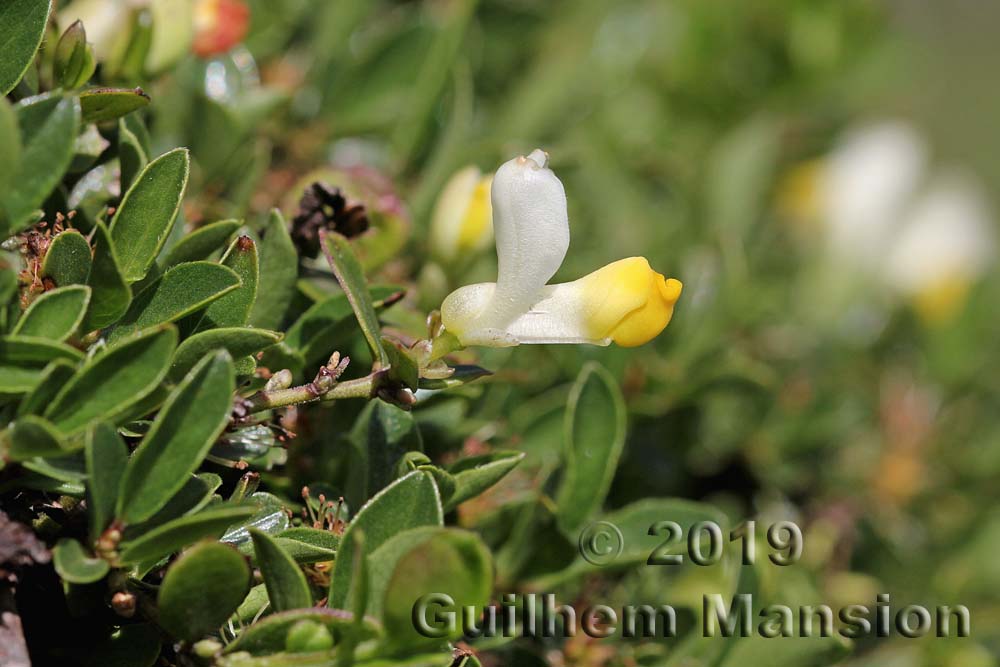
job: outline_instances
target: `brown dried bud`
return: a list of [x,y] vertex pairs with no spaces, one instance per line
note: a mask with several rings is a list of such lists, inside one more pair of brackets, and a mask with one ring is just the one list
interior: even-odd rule
[[111,602],[111,606],[118,615],[126,618],[130,618],[134,616],[136,609],[136,596],[128,592],[119,591],[113,595]]
[[321,229],[335,231],[347,237],[357,236],[369,228],[369,220],[364,204],[347,198],[341,189],[318,182],[314,182],[305,191],[299,203],[299,209],[291,224],[290,235],[301,255],[315,258],[320,252],[319,233]]

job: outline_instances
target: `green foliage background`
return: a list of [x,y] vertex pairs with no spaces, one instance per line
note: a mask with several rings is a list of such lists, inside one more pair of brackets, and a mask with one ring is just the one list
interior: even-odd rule
[[[23,633],[6,621],[0,641],[41,664],[405,665],[994,665],[1000,652],[998,485],[996,270],[975,285],[952,318],[931,323],[868,283],[845,268],[819,275],[821,230],[795,225],[781,204],[796,165],[824,158],[844,129],[874,118],[902,116],[921,126],[942,159],[962,160],[995,192],[1000,173],[992,146],[998,101],[993,80],[995,10],[977,2],[879,4],[850,0],[435,1],[254,0],[245,42],[208,59],[163,46],[190,43],[191,3],[160,0],[118,12],[107,25],[70,28],[75,13],[102,0],[61,3],[9,0],[0,7],[0,225],[7,240],[0,264],[0,417],[2,535],[0,607],[20,617]],[[427,240],[431,214],[447,178],[470,163],[486,171],[537,146],[546,148],[568,194],[573,245],[555,281],[572,280],[620,257],[644,254],[655,268],[686,283],[672,323],[657,340],[637,350],[557,345],[462,351],[448,358],[457,373],[446,380],[409,345],[427,337],[426,316],[453,287],[496,277],[490,252],[440,267]],[[405,604],[433,589],[479,605],[504,592],[547,590],[576,605],[669,603],[681,610],[681,637],[667,640],[482,641],[474,658],[414,635]],[[890,592],[894,604],[965,604],[972,611],[972,638],[701,641],[696,623],[704,592],[753,591],[759,603],[873,605],[877,593]],[[716,520],[728,529],[749,518],[764,526],[790,519],[803,528],[805,553],[793,567],[739,566],[736,548],[717,566],[647,567],[652,522]],[[288,236],[302,192],[315,180],[339,187],[365,210],[371,229],[356,238]],[[622,527],[627,546],[612,568],[595,568],[577,555],[577,535],[596,518]],[[854,327],[856,303],[876,313],[876,327]]]

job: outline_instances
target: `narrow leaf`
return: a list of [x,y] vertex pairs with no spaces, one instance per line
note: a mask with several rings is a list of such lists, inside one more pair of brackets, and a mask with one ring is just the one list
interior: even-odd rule
[[277,332],[241,327],[213,329],[196,334],[186,339],[177,349],[174,356],[169,375],[175,381],[182,377],[206,354],[212,351],[224,349],[235,359],[254,354],[276,344],[282,339],[282,335]]
[[12,333],[29,336],[35,336],[63,342],[76,331],[84,316],[89,303],[91,292],[89,287],[81,285],[70,285],[45,292],[36,299],[22,315]]
[[214,252],[223,246],[242,225],[242,221],[233,219],[219,221],[205,225],[182,237],[170,250],[163,263],[163,268],[165,269],[178,264],[207,259]]
[[256,530],[250,531],[253,542],[257,564],[261,571],[272,607],[278,612],[295,609],[312,607],[312,597],[308,584],[302,571],[296,562],[268,535]]
[[211,262],[189,262],[174,267],[135,296],[127,312],[110,332],[108,338],[113,341],[137,331],[168,322],[173,322],[202,308],[240,285],[240,279],[231,269]]
[[93,88],[81,92],[79,96],[82,112],[83,122],[88,123],[98,123],[117,119],[150,104],[150,97],[140,88],[129,89],[115,88]]
[[593,513],[601,508],[617,467],[625,441],[626,419],[624,400],[614,379],[602,366],[589,362],[581,371],[571,391],[566,413],[564,450],[565,462],[564,476],[557,497],[559,525],[568,534],[574,534]]
[[372,353],[373,358],[383,367],[389,366],[388,356],[382,346],[380,328],[362,268],[347,239],[338,233],[321,231],[321,242],[324,254],[348,299]]
[[42,39],[51,9],[51,0],[5,0],[0,5],[0,42],[3,46],[3,58],[0,58],[0,96],[4,96],[14,88],[32,62]]
[[286,224],[279,211],[275,208],[271,213],[264,229],[260,247],[260,283],[267,287],[258,294],[249,322],[254,326],[269,329],[279,329],[283,323],[285,314],[292,299],[298,274],[298,256],[288,232]]
[[128,451],[125,444],[112,426],[106,423],[98,423],[88,431],[85,446],[85,456],[87,476],[86,484],[91,538],[95,542],[111,521],[121,479],[128,460]]
[[147,166],[149,159],[140,139],[132,131],[124,119],[119,121],[118,152],[120,171],[120,180],[121,188],[126,191],[131,187],[139,173]]
[[84,428],[89,424],[114,414],[139,401],[154,389],[165,375],[178,335],[174,327],[166,327],[145,332],[141,335],[110,346],[93,357],[65,386],[44,413],[62,432],[71,433]]
[[204,510],[200,512],[180,517],[165,523],[124,544],[121,549],[120,558],[123,563],[139,563],[171,554],[203,538],[217,538],[223,534],[229,526],[244,520],[255,513],[256,507],[244,505],[228,505]]
[[39,208],[61,179],[72,159],[80,114],[79,104],[75,98],[52,94],[26,100],[17,105],[16,111],[21,133],[22,150],[20,168],[12,180],[18,185],[8,192],[5,200],[6,210],[11,227],[9,232],[19,231],[31,218],[35,210]]
[[37,457],[52,457],[66,454],[68,448],[61,435],[50,422],[37,416],[29,415],[17,419],[5,433],[5,458],[10,461],[23,461]]
[[103,222],[96,221],[94,231],[94,242],[93,261],[87,281],[92,291],[90,306],[82,328],[87,331],[104,328],[117,321],[126,313],[132,298],[132,293],[123,274],[109,233]]
[[45,338],[30,336],[0,336],[0,365],[35,366],[40,367],[55,359],[64,359],[72,361],[77,361],[83,358],[83,354],[78,350],[65,344]]
[[54,398],[63,388],[76,371],[76,364],[66,359],[56,359],[47,365],[41,374],[37,384],[27,396],[19,403],[17,414],[21,416],[32,414],[38,415],[42,414]]
[[110,228],[111,238],[125,279],[130,283],[143,279],[163,245],[177,216],[187,183],[189,171],[189,157],[186,149],[175,149],[160,156],[148,164],[125,195],[113,218]]
[[122,483],[117,513],[127,524],[147,519],[167,503],[173,494],[180,490],[186,479],[199,465],[228,422],[234,388],[234,377],[232,363],[227,353],[219,352],[203,359],[173,391],[150,430],[131,458]]
[[240,286],[213,302],[206,310],[195,330],[203,331],[221,327],[241,327],[246,325],[257,294],[259,273],[257,247],[249,236],[240,236],[231,245],[221,260],[221,264],[233,270],[241,281]]
[[479,495],[498,482],[523,460],[525,456],[524,452],[506,451],[496,451],[485,455],[462,458],[448,468],[456,483],[455,491],[448,500],[445,509],[449,511],[465,501]]

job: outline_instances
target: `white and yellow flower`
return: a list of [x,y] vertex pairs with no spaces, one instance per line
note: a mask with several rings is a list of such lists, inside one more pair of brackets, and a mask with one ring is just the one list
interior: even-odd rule
[[493,238],[492,209],[490,198],[492,176],[484,175],[476,166],[468,166],[455,173],[449,180],[441,192],[432,215],[430,237],[432,251],[437,258],[445,262],[453,262],[459,257],[477,254],[487,247]]
[[569,245],[569,227],[564,186],[548,167],[548,155],[539,149],[529,155],[515,158],[500,166],[493,180],[491,196],[498,261],[498,282],[469,285],[456,290],[445,299],[440,311],[444,328],[462,344],[501,347],[527,343],[583,343],[607,345],[613,342],[623,346],[639,346],[657,336],[669,322],[683,285],[676,279],[668,279],[651,269],[645,257],[634,257],[614,262],[576,281],[553,285],[547,284],[561,265]]

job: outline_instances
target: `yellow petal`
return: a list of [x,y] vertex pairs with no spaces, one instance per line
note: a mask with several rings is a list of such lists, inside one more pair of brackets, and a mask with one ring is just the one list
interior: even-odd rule
[[672,317],[674,306],[682,291],[682,283],[675,279],[668,279],[653,270],[645,258],[633,257],[612,263],[579,280],[585,296],[584,305],[586,322],[592,339],[609,339],[624,347],[638,346],[654,338],[666,327]]

